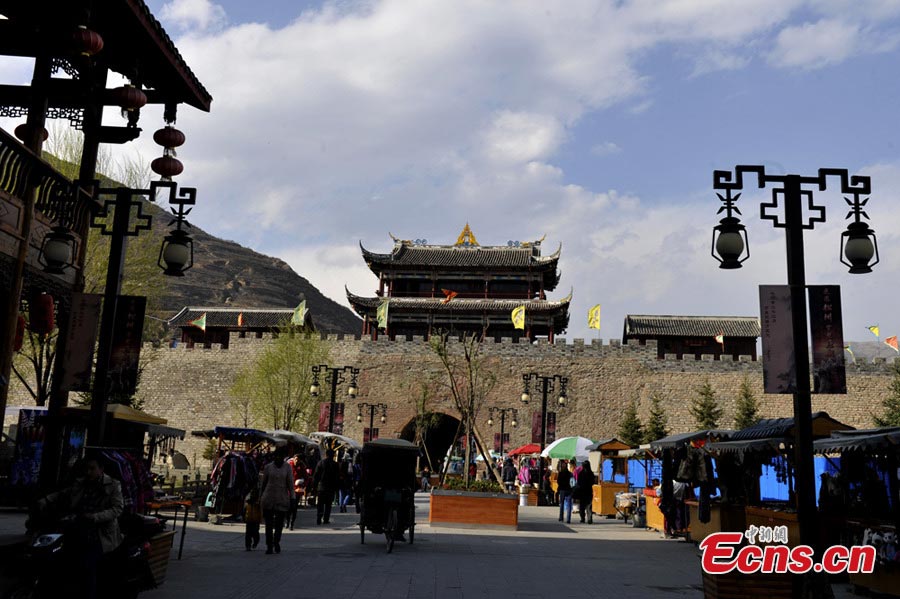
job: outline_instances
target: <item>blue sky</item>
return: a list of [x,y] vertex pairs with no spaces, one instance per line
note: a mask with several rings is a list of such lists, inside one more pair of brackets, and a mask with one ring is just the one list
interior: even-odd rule
[[[872,340],[864,326],[879,323],[886,335],[900,333],[895,299],[900,268],[900,146],[898,60],[900,52],[900,3],[896,0],[595,0],[491,2],[374,0],[342,2],[155,0],[149,2],[215,100],[210,115],[183,108],[178,123],[189,140],[179,155],[186,165],[180,182],[201,189],[194,222],[211,232],[280,258],[342,304],[344,283],[357,294],[371,294],[377,283],[360,258],[357,243],[385,252],[391,247],[389,234],[451,244],[467,221],[483,244],[547,237],[548,252],[563,242],[561,297],[574,287],[573,314],[567,338],[597,335],[586,327],[587,308],[599,302],[603,307],[602,338],[620,337],[624,314],[757,315],[757,285],[785,282],[784,237],[758,218],[758,204],[768,193],[748,190],[742,198],[752,257],[740,271],[721,271],[709,255],[711,229],[717,222],[711,171],[748,163],[764,163],[771,172],[814,173],[818,167],[842,167],[874,178],[869,211],[883,257],[872,275],[850,276],[837,260],[845,206],[835,193],[816,194],[829,208],[829,222],[807,235],[808,281],[843,285],[846,339]],[[127,151],[152,159],[158,151],[147,134]],[[162,117],[148,108],[140,123],[151,132]]]

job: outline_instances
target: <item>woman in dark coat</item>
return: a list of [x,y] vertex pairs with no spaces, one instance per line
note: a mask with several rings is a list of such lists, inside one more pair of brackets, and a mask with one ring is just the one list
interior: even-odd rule
[[577,487],[576,492],[579,505],[579,512],[581,524],[585,522],[586,511],[588,516],[588,523],[593,523],[592,510],[593,486],[596,482],[596,478],[591,468],[589,461],[585,460],[582,465],[577,477]]

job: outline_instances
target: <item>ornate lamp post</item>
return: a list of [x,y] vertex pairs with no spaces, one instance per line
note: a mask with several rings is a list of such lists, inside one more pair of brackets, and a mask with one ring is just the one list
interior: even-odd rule
[[363,409],[369,409],[369,441],[374,440],[374,413],[379,410],[381,411],[380,421],[382,424],[386,422],[386,413],[387,405],[383,403],[374,404],[366,402],[362,402],[358,404],[358,409],[357,422],[362,422],[363,418]]
[[[733,171],[714,171],[714,189],[724,190],[725,195],[717,194],[724,205],[718,211],[727,213],[713,231],[712,254],[724,269],[740,268],[742,263],[750,257],[746,230],[735,215],[742,214],[735,204],[741,195],[731,193],[743,189],[744,174],[755,178],[757,187],[764,188],[769,183],[778,185],[772,191],[772,201],[761,203],[761,219],[772,221],[774,227],[785,229],[788,282],[790,289],[796,384],[793,400],[795,432],[795,485],[797,512],[801,544],[817,547],[818,543],[813,453],[806,299],[803,229],[813,229],[816,222],[825,222],[825,207],[814,204],[812,191],[804,190],[802,186],[813,186],[824,192],[829,176],[840,179],[840,193],[851,195],[844,199],[851,208],[847,216],[853,220],[841,237],[841,262],[849,267],[849,273],[868,273],[879,260],[875,234],[861,218],[869,218],[864,209],[871,191],[871,182],[868,176],[849,176],[847,169],[819,169],[817,176],[783,175],[767,175],[763,166],[737,165]],[[780,200],[783,204],[783,217],[776,212]],[[810,216],[804,217],[804,206]]]
[[507,414],[511,415],[511,424],[513,428],[517,427],[518,411],[514,408],[507,408],[489,407],[489,414],[488,425],[493,427],[494,421],[494,414],[497,413],[500,415],[500,421],[501,425],[500,438],[499,453],[503,456],[504,443],[505,425]]
[[[521,396],[521,401],[526,404],[530,401],[530,384],[532,380],[540,384],[541,394],[541,428],[540,449],[542,453],[546,445],[547,402],[549,394],[553,393],[558,383],[559,393],[556,403],[561,407],[565,407],[567,400],[567,388],[568,378],[558,375],[543,376],[533,372],[523,374],[523,392]],[[539,490],[543,483],[543,476],[544,470],[543,459],[539,459]]]
[[[179,191],[174,181],[152,181],[148,189],[112,188],[101,188],[98,179],[88,183],[93,190],[92,197],[115,196],[97,205],[90,226],[99,229],[102,234],[110,237],[110,247],[92,395],[89,433],[92,445],[102,446],[105,440],[105,417],[107,401],[113,385],[111,378],[110,365],[113,339],[123,275],[127,239],[151,228],[151,216],[143,212],[141,202],[134,196],[147,196],[150,202],[155,202],[160,188],[168,188],[172,213],[175,217],[171,224],[177,223],[177,233],[190,245],[190,237],[181,229],[182,225],[190,226],[185,219],[191,210],[184,207],[195,205],[197,189],[184,187]],[[65,224],[73,215],[63,215],[59,223],[45,239],[39,259],[46,273],[61,274],[74,263],[74,239]],[[167,275],[183,276],[183,272],[192,265],[192,253],[182,261],[176,260],[177,256],[163,265],[163,254],[174,255],[168,248],[172,246],[168,235],[160,253],[160,265]],[[83,182],[76,182],[74,188],[80,193]],[[109,216],[111,207],[113,212],[111,226],[105,219]],[[136,208],[134,223],[131,222],[132,208]]]
[[345,381],[344,374],[349,371],[351,377],[348,389],[348,396],[352,399],[356,397],[358,393],[357,378],[359,373],[359,369],[351,366],[335,367],[331,367],[327,365],[313,365],[312,370],[314,378],[310,390],[311,397],[318,397],[320,389],[319,382],[319,376],[320,372],[325,376],[330,377],[330,383],[331,389],[328,430],[329,434],[333,432],[335,415],[336,395],[338,385]]

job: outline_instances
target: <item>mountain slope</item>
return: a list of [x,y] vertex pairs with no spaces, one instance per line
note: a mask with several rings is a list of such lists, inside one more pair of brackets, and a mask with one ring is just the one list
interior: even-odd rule
[[[182,277],[169,277],[167,291],[162,300],[162,308],[173,315],[184,306],[210,306],[260,308],[264,307],[294,308],[305,298],[316,326],[321,332],[359,334],[362,322],[350,309],[340,305],[323,294],[282,260],[261,254],[236,243],[213,236],[193,225],[188,231],[194,239],[194,266]],[[153,217],[154,233],[165,235],[171,218],[160,207],[146,202]]]

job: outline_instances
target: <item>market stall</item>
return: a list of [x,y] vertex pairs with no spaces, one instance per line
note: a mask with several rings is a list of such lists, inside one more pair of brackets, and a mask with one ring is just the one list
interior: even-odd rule
[[704,501],[703,517],[706,515],[706,505],[715,488],[715,475],[711,461],[702,449],[707,443],[728,439],[735,431],[720,429],[709,429],[673,435],[651,442],[650,451],[662,461],[662,472],[658,506],[664,517],[664,531],[667,536],[680,536],[689,537],[691,533],[691,524],[688,501],[696,499],[695,490],[699,490],[699,498]]
[[834,474],[824,474],[818,503],[824,528],[839,531],[841,537],[836,541],[846,546],[863,544],[875,546],[877,551],[875,571],[871,574],[850,573],[848,578],[855,587],[877,593],[900,595],[900,543],[897,538],[900,527],[900,427],[853,431],[835,431],[831,437],[814,441],[815,451],[826,456],[836,467]]
[[241,513],[245,497],[253,486],[258,484],[259,472],[271,448],[286,445],[286,441],[278,439],[260,430],[247,428],[218,426],[211,430],[193,431],[191,435],[218,440],[216,461],[210,474],[210,498],[206,503],[211,512],[217,515],[237,515]]
[[[718,530],[744,530],[750,526],[788,526],[788,544],[793,546],[799,542],[799,531],[793,499],[794,469],[794,418],[778,418],[774,419],[764,419],[752,426],[734,432],[728,441],[711,443],[706,446],[706,450],[717,458],[718,486],[723,490],[720,500],[711,502],[713,506],[718,505],[720,510],[730,510],[743,505],[744,521],[740,521],[736,516],[717,522],[709,521],[713,527],[706,533]],[[768,466],[774,469],[779,480],[787,484],[788,500],[763,499],[760,490],[760,479],[763,466]],[[852,428],[832,418],[826,412],[815,412],[812,416],[813,439],[825,438],[837,431],[845,431]],[[691,535],[699,541],[702,537]],[[823,537],[822,542],[830,540]]]
[[594,471],[597,475],[597,482],[593,487],[592,510],[596,514],[613,518],[617,513],[616,504],[616,494],[629,492],[628,473],[628,459],[618,455],[620,450],[629,450],[630,446],[614,438],[600,440],[587,447],[589,460]]

